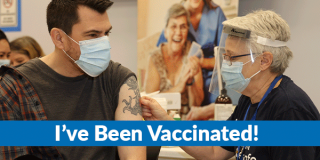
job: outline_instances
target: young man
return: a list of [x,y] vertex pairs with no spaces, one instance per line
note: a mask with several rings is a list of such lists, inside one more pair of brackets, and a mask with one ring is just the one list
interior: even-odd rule
[[[32,60],[17,68],[2,68],[0,74],[3,78],[0,82],[0,119],[5,120],[142,120],[142,115],[139,100],[140,96],[137,81],[133,72],[117,63],[110,60],[110,46],[108,36],[112,27],[106,11],[113,3],[108,0],[52,0],[48,6],[47,11],[47,23],[51,38],[55,46],[55,50],[50,54],[42,58]],[[34,147],[1,147],[0,159],[14,159],[25,155],[37,157],[43,159],[111,159],[116,159],[116,151],[118,150],[120,159],[145,159],[146,153],[146,147]]]

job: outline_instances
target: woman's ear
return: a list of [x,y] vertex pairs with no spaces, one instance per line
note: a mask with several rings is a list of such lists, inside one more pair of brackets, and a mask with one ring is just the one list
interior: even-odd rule
[[261,59],[260,70],[263,71],[269,68],[271,65],[273,61],[273,54],[270,52],[267,51],[263,53],[261,57]]
[[57,28],[52,28],[52,29],[50,33],[51,38],[53,42],[56,47],[62,50],[62,49],[67,50],[65,47],[67,43],[65,40],[65,36],[62,34],[66,34],[64,33],[59,29]]

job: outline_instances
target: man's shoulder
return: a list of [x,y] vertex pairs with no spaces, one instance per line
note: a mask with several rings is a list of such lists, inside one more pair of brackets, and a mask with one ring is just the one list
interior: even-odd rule
[[125,74],[133,73],[132,71],[118,62],[115,62],[111,60],[109,63],[109,65],[105,71],[103,73],[104,75],[108,74],[106,75],[115,76]]
[[107,84],[111,85],[112,88],[118,88],[122,86],[122,85],[128,78],[133,76],[136,77],[135,73],[131,71],[131,70],[117,62],[111,61],[110,60],[108,68],[104,71],[102,75],[101,75],[105,82]]
[[15,67],[16,70],[23,74],[25,72],[36,72],[37,74],[41,74],[41,67],[39,67],[39,63],[41,63],[41,60],[37,58],[33,59],[25,63]]

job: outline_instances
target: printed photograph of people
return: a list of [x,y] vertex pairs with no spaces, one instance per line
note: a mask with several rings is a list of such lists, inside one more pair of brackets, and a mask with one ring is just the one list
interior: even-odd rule
[[[213,71],[215,64],[214,47],[219,45],[222,28],[222,22],[226,20],[237,16],[238,12],[238,0],[167,0],[161,1],[139,0],[138,3],[138,75],[141,91],[145,91],[147,94],[157,91],[161,93],[181,93],[181,108],[179,111],[180,118],[184,121],[191,107],[206,106],[214,103],[219,94],[219,88],[215,87],[213,93],[209,93],[209,89]],[[236,105],[241,94],[228,89],[228,94]]]

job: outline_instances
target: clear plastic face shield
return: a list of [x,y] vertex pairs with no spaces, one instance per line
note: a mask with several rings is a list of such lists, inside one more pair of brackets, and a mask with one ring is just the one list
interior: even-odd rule
[[[250,82],[253,77],[260,73],[261,57],[262,53],[255,53],[254,49],[250,43],[250,38],[251,31],[233,27],[229,26],[224,26],[220,41],[220,45],[215,48],[215,66],[212,77],[209,91],[213,94],[219,94],[219,91],[224,87],[242,93],[246,89]],[[279,47],[286,46],[285,42],[275,40],[273,41],[269,39],[258,36],[257,43],[262,45],[275,47]],[[225,86],[222,85],[225,84]]]

